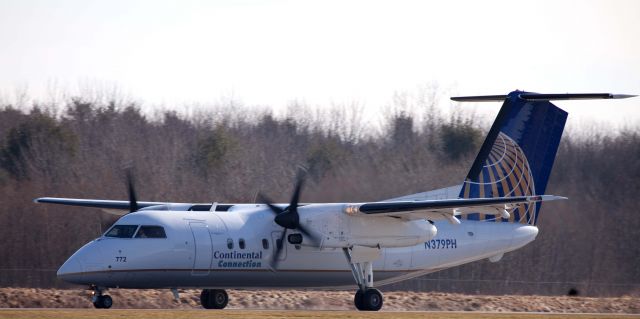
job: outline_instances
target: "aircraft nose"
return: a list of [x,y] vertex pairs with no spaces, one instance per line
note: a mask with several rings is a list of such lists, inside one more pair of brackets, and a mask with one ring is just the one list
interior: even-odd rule
[[58,269],[57,273],[57,277],[65,281],[72,283],[78,283],[78,281],[82,279],[82,274],[83,270],[80,262],[76,256],[72,256]]

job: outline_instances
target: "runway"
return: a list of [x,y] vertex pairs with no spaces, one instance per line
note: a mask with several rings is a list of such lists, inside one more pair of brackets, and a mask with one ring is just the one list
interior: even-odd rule
[[141,310],[131,309],[111,309],[107,310],[87,309],[0,309],[0,318],[68,318],[73,319],[78,318],[106,319],[117,318],[156,319],[182,318],[188,319],[223,318],[314,318],[336,318],[347,319],[370,318],[398,318],[402,319],[425,318],[466,319],[476,318],[485,319],[493,318],[506,319],[519,319],[560,318],[581,319],[622,318],[640,318],[640,314],[578,314],[556,313],[528,313],[454,312],[407,311],[399,312],[388,311],[372,312],[344,311],[311,311],[289,310],[158,310],[145,309]]

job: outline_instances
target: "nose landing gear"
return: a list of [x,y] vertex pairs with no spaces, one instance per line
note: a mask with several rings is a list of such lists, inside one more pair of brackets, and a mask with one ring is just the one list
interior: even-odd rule
[[109,295],[104,295],[103,293],[107,290],[105,289],[100,287],[94,286],[93,288],[92,286],[93,292],[92,301],[95,308],[100,309],[107,309],[111,308],[113,304],[113,300],[112,299]]
[[228,302],[228,295],[225,290],[217,289],[203,289],[200,296],[201,304],[205,309],[223,309],[227,306]]

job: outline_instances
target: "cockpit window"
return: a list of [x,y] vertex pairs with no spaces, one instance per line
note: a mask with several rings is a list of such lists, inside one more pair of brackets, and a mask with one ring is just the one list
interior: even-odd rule
[[105,235],[105,237],[124,238],[132,238],[135,232],[138,227],[138,225],[114,225]]
[[136,238],[166,238],[166,234],[164,228],[160,226],[146,226],[142,225],[139,229],[135,237]]

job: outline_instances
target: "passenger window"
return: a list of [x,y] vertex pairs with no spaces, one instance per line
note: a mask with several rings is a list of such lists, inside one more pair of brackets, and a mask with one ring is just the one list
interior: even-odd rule
[[263,249],[267,250],[268,248],[269,250],[269,241],[266,239],[262,239],[262,245]]
[[234,243],[233,245],[233,240],[232,238],[228,238],[227,241],[227,245],[228,249],[233,249]]
[[245,243],[244,239],[240,238],[239,241],[239,248],[241,249],[245,249]]
[[136,234],[135,238],[166,238],[166,234],[164,228],[160,226],[141,226],[138,230],[137,234]]
[[138,227],[138,225],[114,225],[105,235],[105,237],[120,238],[132,238],[135,232]]

